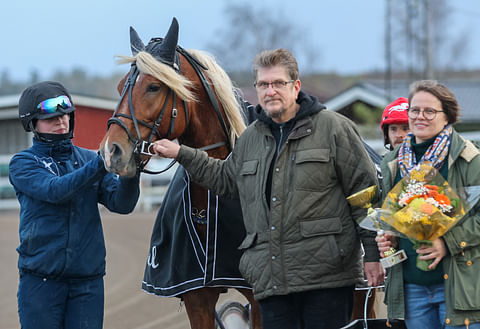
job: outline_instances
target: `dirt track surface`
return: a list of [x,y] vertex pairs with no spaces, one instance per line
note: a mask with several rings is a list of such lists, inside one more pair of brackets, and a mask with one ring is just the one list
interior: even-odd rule
[[[122,215],[112,214],[107,211],[102,211],[104,231],[107,248],[107,274],[105,278],[105,308],[104,329],[150,329],[154,328],[171,329],[189,328],[188,320],[185,309],[178,298],[163,298],[147,294],[141,290],[141,283],[152,229],[156,213],[135,212],[129,215]],[[20,328],[18,319],[16,294],[18,282],[17,255],[15,249],[18,245],[18,212],[2,212],[0,218],[0,329],[16,329]],[[216,308],[228,299],[239,300],[243,305],[247,301],[235,291],[231,290],[228,294],[223,294]]]

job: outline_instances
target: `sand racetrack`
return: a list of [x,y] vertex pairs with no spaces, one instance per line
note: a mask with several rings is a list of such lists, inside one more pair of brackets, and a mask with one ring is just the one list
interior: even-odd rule
[[[162,298],[147,294],[141,290],[141,283],[152,229],[156,212],[141,212],[137,211],[129,215],[116,215],[102,210],[103,223],[107,249],[107,274],[105,278],[105,308],[104,329],[149,329],[153,328],[172,329],[189,328],[185,307],[181,307],[179,298]],[[18,245],[18,211],[2,211],[0,221],[0,329],[20,329],[17,311],[17,305],[16,294],[18,282],[17,255],[15,249]],[[243,305],[247,301],[233,289],[221,296],[217,308],[228,299],[239,300]]]

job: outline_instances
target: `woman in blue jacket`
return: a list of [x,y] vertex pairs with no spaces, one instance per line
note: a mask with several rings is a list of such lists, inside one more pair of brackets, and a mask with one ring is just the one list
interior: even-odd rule
[[75,107],[67,90],[57,82],[45,81],[33,85],[24,90],[19,101],[19,116],[25,130],[34,132],[33,146],[15,155],[10,162],[9,179],[15,190],[20,204],[20,222],[19,226],[20,244],[17,250],[19,255],[18,264],[20,276],[18,294],[18,311],[22,329],[61,328],[102,328],[104,303],[105,245],[98,203],[102,204],[111,211],[126,214],[134,210],[139,194],[139,177],[123,178],[106,172],[101,156],[92,151],[72,145]]

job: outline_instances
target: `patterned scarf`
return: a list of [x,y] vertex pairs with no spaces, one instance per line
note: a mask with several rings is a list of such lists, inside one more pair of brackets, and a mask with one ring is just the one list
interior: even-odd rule
[[[451,125],[447,125],[437,136],[432,145],[427,150],[419,161],[432,166],[439,170],[442,166],[444,161],[448,155],[453,129]],[[399,150],[398,159],[399,168],[400,168],[401,177],[405,177],[417,164],[416,158],[412,148],[411,141],[413,134],[409,133],[406,137]]]

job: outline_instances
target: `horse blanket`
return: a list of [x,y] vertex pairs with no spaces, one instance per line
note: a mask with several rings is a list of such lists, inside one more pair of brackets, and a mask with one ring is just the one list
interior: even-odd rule
[[229,287],[250,288],[249,284],[243,279],[238,269],[238,264],[242,253],[237,248],[244,239],[245,233],[240,205],[239,201],[221,198],[208,190],[207,226],[206,249],[202,244],[195,230],[191,213],[190,176],[183,168],[179,167],[170,184],[157,216],[153,229],[147,261],[142,284],[142,288],[145,292],[166,297],[178,296],[187,291],[204,287]]

